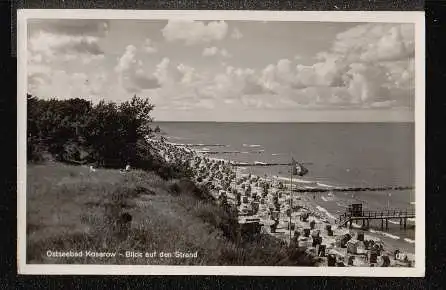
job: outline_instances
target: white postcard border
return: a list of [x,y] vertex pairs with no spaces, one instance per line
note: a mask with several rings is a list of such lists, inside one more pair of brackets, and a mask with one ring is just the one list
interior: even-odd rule
[[[83,274],[88,275],[225,275],[248,276],[357,276],[388,277],[423,277],[425,273],[425,20],[423,11],[398,12],[380,11],[245,11],[227,11],[131,10],[92,10],[31,9],[17,11],[17,94],[17,201],[17,224],[18,228],[17,249],[18,273],[40,275],[44,274],[71,275]],[[158,20],[177,19],[200,20],[226,20],[331,22],[350,22],[413,23],[415,27],[415,120],[416,164],[415,168],[416,180],[416,193],[415,264],[413,268],[309,267],[249,266],[163,266],[141,265],[72,265],[50,264],[26,264],[26,127],[27,113],[26,109],[27,77],[27,20],[33,18],[40,19],[131,19]]]

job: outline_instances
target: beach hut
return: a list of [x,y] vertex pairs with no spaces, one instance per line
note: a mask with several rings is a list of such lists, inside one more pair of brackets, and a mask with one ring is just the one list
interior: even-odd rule
[[381,263],[380,263],[381,265],[379,266],[384,267],[389,267],[391,263],[390,260],[389,256],[385,255],[384,254],[381,258]]
[[347,249],[347,253],[356,254],[358,253],[358,245],[359,241],[355,239],[351,239],[347,241],[346,245]]
[[348,234],[344,234],[346,235],[337,236],[336,239],[336,243],[335,241],[336,247],[342,248],[345,248],[347,243],[351,238],[352,237]]
[[252,209],[254,214],[256,214],[258,212],[259,208],[259,203],[256,201],[252,201],[254,202],[251,202]]
[[327,257],[327,263],[328,265],[326,266],[333,267],[336,265],[336,256],[333,254],[329,254]]
[[326,245],[319,244],[316,248],[317,248],[317,256],[321,257],[325,257],[326,247]]
[[322,237],[320,236],[316,236],[318,237],[312,237],[312,246],[315,247],[322,244]]
[[251,219],[246,219],[242,222],[240,224],[240,230],[242,235],[245,236],[252,236],[260,233],[261,229],[263,225],[261,223],[259,218],[249,218]]
[[307,212],[304,213],[300,215],[300,220],[305,222],[307,221],[309,217],[309,213]]
[[315,226],[316,223],[313,219],[310,223],[310,228],[313,230]]
[[311,246],[311,243],[309,238],[307,237],[299,237],[298,240],[298,247],[301,247],[306,248]]
[[364,232],[360,231],[356,233],[356,239],[359,241],[364,241]]

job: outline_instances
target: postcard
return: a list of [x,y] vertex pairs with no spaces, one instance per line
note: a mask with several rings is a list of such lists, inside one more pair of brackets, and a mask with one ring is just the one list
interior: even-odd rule
[[18,269],[20,274],[197,275],[424,277],[425,265],[424,57],[424,12],[161,11],[107,10],[18,10],[18,193]]

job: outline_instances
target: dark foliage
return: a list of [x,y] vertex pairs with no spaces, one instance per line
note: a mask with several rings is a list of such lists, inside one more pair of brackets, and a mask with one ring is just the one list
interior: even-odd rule
[[54,99],[44,100],[31,95],[27,95],[28,118],[27,123],[28,130],[27,145],[27,161],[32,162],[39,162],[50,156],[58,161],[74,164],[94,163],[97,167],[122,168],[128,163],[134,168],[156,171],[163,179],[175,178],[192,175],[187,164],[166,164],[164,160],[153,151],[151,145],[145,140],[145,136],[150,136],[160,128],[154,130],[150,127],[152,120],[150,114],[154,107],[147,99],[135,96],[130,100],[120,104],[102,101],[95,105],[89,101],[79,98],[64,100],[58,100]]

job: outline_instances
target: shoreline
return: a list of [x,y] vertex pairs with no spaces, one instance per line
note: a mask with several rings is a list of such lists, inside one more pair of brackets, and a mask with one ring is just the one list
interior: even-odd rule
[[[239,222],[243,222],[247,217],[257,219],[263,224],[262,231],[290,244],[289,217],[286,213],[290,208],[290,193],[289,186],[290,178],[269,176],[261,177],[250,173],[246,173],[243,167],[237,167],[233,168],[228,159],[205,156],[206,152],[201,152],[184,144],[179,144],[171,142],[165,142],[151,139],[151,141],[160,142],[184,152],[192,156],[191,160],[182,160],[190,162],[192,166],[200,169],[199,176],[194,176],[194,182],[201,184],[212,184],[214,188],[211,191],[216,200],[223,191],[229,203],[237,205],[237,197],[231,192],[235,189],[239,193],[245,191],[245,186],[249,186],[250,190],[249,195],[242,195],[244,201],[237,207],[239,212]],[[345,248],[336,246],[336,239],[347,234],[356,237],[358,232],[362,232],[365,240],[383,244],[383,252],[390,258],[391,266],[401,266],[393,256],[393,251],[399,247],[383,241],[382,237],[393,238],[391,234],[371,229],[363,230],[356,228],[339,228],[335,222],[336,217],[323,207],[317,203],[306,193],[292,191],[292,200],[293,208],[291,216],[291,228],[297,231],[308,228],[308,223],[298,220],[303,213],[309,213],[309,221],[315,221],[314,229],[320,233],[328,253],[336,255],[337,259],[344,260],[344,264],[347,264],[347,259],[353,255],[347,253]],[[271,199],[278,194],[280,206],[279,221],[276,232],[272,233],[269,226],[273,223],[271,216]],[[260,201],[251,196],[261,196],[263,190],[258,184],[265,183],[269,184],[270,190]],[[301,180],[297,177],[293,182],[293,186],[313,184],[317,182]],[[258,208],[256,214],[246,215],[253,203]],[[206,178],[200,178],[202,172],[208,172],[213,176],[215,172],[218,177]],[[364,266],[363,255],[355,256],[360,266]],[[328,224],[332,227],[333,235],[327,235],[325,228]],[[405,251],[406,256],[413,262],[414,256],[412,252]],[[288,184],[282,182],[283,186],[279,188],[280,181],[288,180]],[[322,184],[328,188],[333,185]],[[171,153],[164,149],[164,153]],[[173,160],[169,156],[166,160]],[[297,205],[299,209],[293,209]],[[307,248],[311,248],[307,242]],[[354,264],[351,266],[359,266]]]

